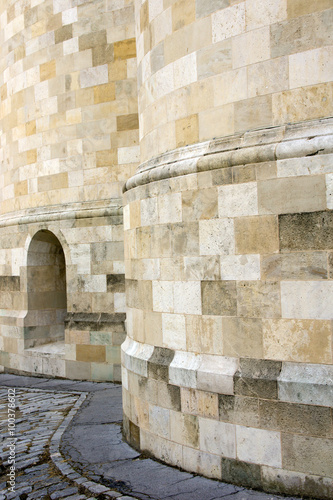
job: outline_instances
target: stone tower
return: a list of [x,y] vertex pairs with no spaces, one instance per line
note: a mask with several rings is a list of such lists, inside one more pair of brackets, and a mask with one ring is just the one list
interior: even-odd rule
[[332,334],[333,302],[333,200],[332,117],[332,2],[297,0],[136,1],[136,23],[141,165],[125,187],[124,212],[127,313],[127,339],[123,346],[123,384],[125,431],[130,442],[172,465],[219,479],[269,491],[329,498],[333,495],[333,451],[331,406],[333,399]]
[[333,314],[333,182],[332,0],[3,0],[0,4],[0,362],[6,370],[92,380],[123,380],[124,432],[130,443],[170,464],[214,478],[274,492],[306,495],[328,499],[333,497],[333,450],[332,427],[333,378],[332,324]]

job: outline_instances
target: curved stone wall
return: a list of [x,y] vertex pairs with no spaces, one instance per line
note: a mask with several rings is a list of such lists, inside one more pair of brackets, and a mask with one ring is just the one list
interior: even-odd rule
[[142,162],[168,150],[216,137],[227,136],[251,129],[275,126],[318,118],[332,115],[332,79],[329,61],[332,57],[331,36],[332,14],[330,0],[311,1],[295,0],[225,0],[209,1],[205,0],[151,1],[137,0],[137,44],[141,155]]
[[124,213],[127,310],[127,341],[122,345],[124,420],[125,435],[132,444],[173,465],[215,478],[277,493],[306,495],[329,499],[333,493],[332,397],[333,393],[332,310],[333,297],[332,266],[333,240],[332,184],[333,174],[333,131],[330,104],[331,75],[327,58],[331,48],[327,26],[332,13],[327,2],[270,1],[199,1],[137,2],[137,31],[141,157],[143,162],[126,184]]
[[[121,190],[124,182],[136,169],[139,145],[136,87],[136,56],[134,6],[131,1],[109,2],[101,0],[7,0],[0,3],[0,127],[1,131],[0,210],[0,328],[1,364],[8,369],[87,379],[120,380],[120,345],[124,339],[125,305]],[[49,345],[49,351],[39,351],[37,337],[34,345],[26,346],[27,330],[41,328],[46,300],[38,300],[39,308],[29,311],[30,295],[40,293],[28,281],[28,251],[30,242],[40,230],[49,231],[59,240],[65,254],[66,266],[67,318],[61,323],[65,331],[65,345]],[[47,281],[47,265],[44,269]],[[44,278],[41,272],[40,285]]]

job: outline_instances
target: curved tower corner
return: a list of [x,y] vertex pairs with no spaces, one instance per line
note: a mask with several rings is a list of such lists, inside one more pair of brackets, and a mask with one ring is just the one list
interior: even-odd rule
[[134,6],[131,1],[117,2],[102,0],[5,0],[0,3],[0,162],[0,329],[1,365],[7,370],[94,380],[120,380],[120,346],[124,339],[125,301],[122,213],[122,185],[133,174],[138,161],[139,139],[136,88],[136,60]]
[[126,182],[124,214],[128,336],[123,346],[123,391],[125,434],[130,442],[170,464],[214,478],[272,492],[331,498],[333,493],[333,451],[331,409],[333,397],[332,336],[333,287],[332,274],[333,227],[332,96],[331,2],[308,2],[284,0],[209,1],[199,0],[168,2],[136,0],[136,18],[141,160],[139,170]]

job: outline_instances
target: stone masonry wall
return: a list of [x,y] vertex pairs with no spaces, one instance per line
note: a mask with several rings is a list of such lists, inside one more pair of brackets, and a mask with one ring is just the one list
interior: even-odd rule
[[141,159],[143,163],[125,185],[124,212],[127,313],[127,338],[122,347],[124,419],[124,432],[130,442],[167,463],[211,477],[272,492],[329,499],[333,494],[333,425],[332,278],[333,226],[332,183],[333,169],[332,74],[331,3],[326,1],[270,0],[163,1],[137,0],[136,11]]
[[225,136],[251,129],[273,126],[318,118],[332,115],[332,75],[330,61],[332,57],[332,13],[330,0],[214,0],[136,0],[136,13],[141,155],[142,162],[168,150],[216,137]]
[[[120,380],[120,345],[125,337],[124,323],[125,311],[122,211],[121,191],[125,180],[134,173],[139,158],[134,7],[130,0],[6,0],[0,4],[0,126],[1,130],[0,211],[0,326],[1,364],[9,369],[86,379],[105,380]],[[39,343],[38,336],[46,316],[46,300],[39,296],[40,309],[29,310],[29,294],[47,290],[42,270],[34,285],[40,290],[33,290],[27,267],[30,244],[39,231],[50,231],[59,241],[65,254],[66,274],[67,318],[62,322],[65,333],[64,346],[49,346],[49,352],[33,349]],[[27,328],[36,345],[28,348]]]

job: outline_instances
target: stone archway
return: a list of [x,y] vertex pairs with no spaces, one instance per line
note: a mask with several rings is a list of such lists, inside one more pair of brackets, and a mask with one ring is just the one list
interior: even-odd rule
[[27,262],[27,290],[28,312],[25,319],[24,336],[24,342],[25,348],[31,348],[47,344],[64,341],[64,322],[67,311],[66,280],[66,265],[64,253],[62,246],[58,239],[51,231],[45,230],[40,230],[35,234],[30,243],[28,251]]

